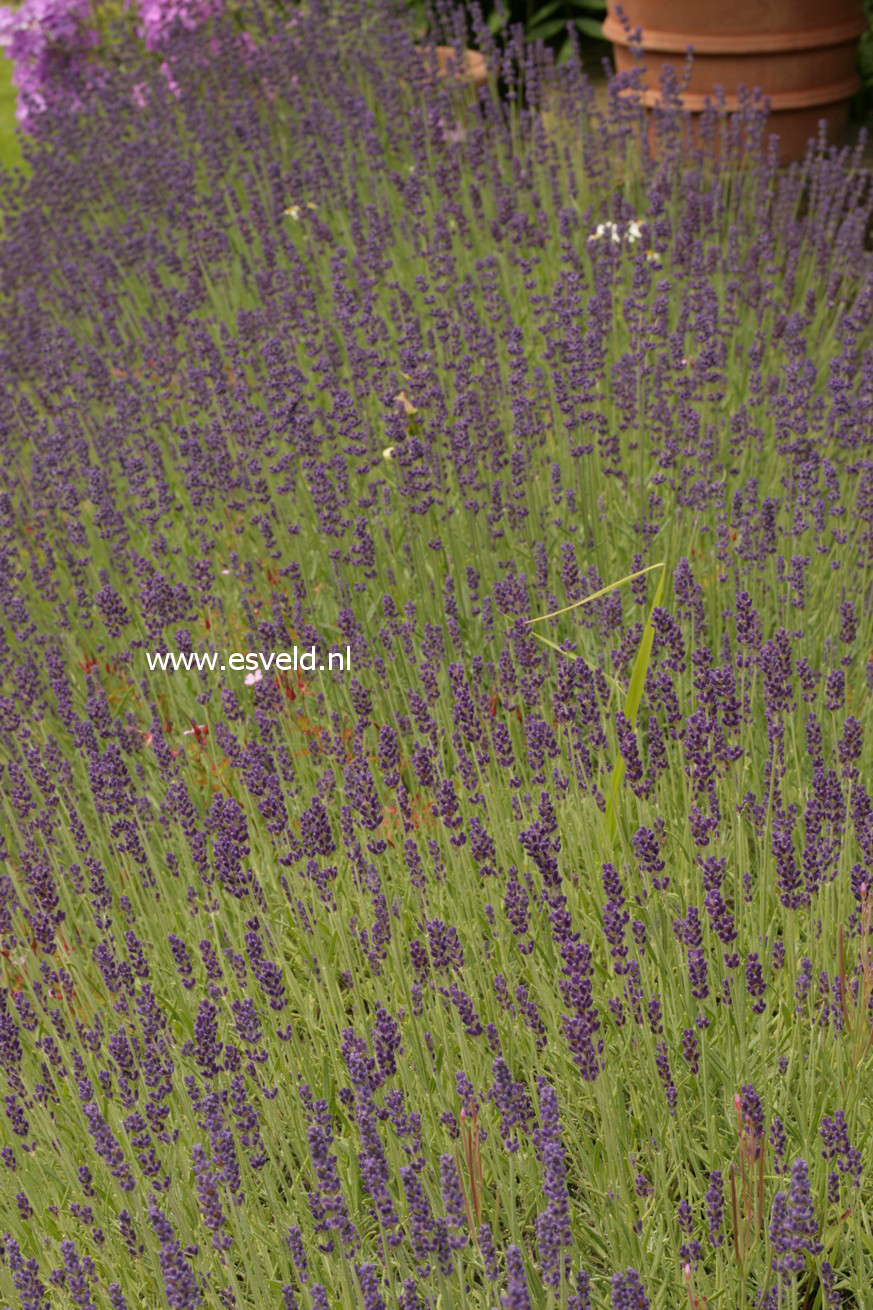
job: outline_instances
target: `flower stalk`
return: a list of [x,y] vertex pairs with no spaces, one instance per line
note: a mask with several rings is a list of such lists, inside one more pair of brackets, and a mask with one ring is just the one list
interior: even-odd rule
[[464,1171],[461,1166],[460,1154],[456,1145],[455,1153],[459,1177],[464,1187],[464,1198],[471,1238],[475,1241],[482,1215],[482,1183],[481,1140],[475,1104],[471,1102],[469,1108],[462,1108],[460,1114],[463,1137],[464,1160],[466,1165],[466,1176],[469,1181],[470,1199],[467,1195],[467,1187],[464,1183]]
[[840,992],[845,1025],[852,1038],[852,1071],[856,1071],[873,1044],[873,1020],[868,1020],[873,992],[873,954],[870,943],[871,921],[873,914],[873,896],[865,883],[861,883],[861,923],[860,927],[861,945],[861,975],[857,996],[849,996],[850,989],[847,985],[843,928],[840,924],[838,937]]

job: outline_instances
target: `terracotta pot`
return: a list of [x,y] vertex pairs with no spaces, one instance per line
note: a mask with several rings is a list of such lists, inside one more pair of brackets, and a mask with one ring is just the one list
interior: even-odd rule
[[[442,77],[454,74],[461,74],[477,89],[488,82],[488,72],[486,62],[482,54],[470,49],[464,50],[464,66],[462,71],[457,68],[457,55],[453,46],[437,46],[435,50],[437,62],[437,75]],[[430,66],[431,53],[429,47],[418,46],[416,51],[424,59],[426,66]]]
[[[728,111],[738,108],[738,89],[759,89],[769,98],[771,111],[769,130],[780,137],[780,157],[784,163],[802,156],[821,119],[827,121],[829,142],[845,133],[849,103],[860,85],[856,70],[857,42],[867,25],[860,0],[783,0],[634,0],[625,0],[623,7],[632,29],[641,27],[646,105],[653,107],[661,102],[658,88],[661,65],[669,64],[683,80],[689,45],[693,48],[692,74],[681,100],[692,113],[701,111],[717,86],[722,87]],[[609,12],[604,25],[604,36],[613,42],[617,72],[629,71],[635,64],[627,31],[616,15],[616,0],[609,0]]]

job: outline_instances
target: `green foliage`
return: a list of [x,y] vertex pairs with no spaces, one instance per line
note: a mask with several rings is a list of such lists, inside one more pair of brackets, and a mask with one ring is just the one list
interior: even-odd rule
[[0,166],[10,169],[21,165],[21,151],[16,131],[15,118],[16,94],[12,79],[12,62],[0,56]]
[[865,10],[869,23],[868,29],[860,38],[858,50],[858,70],[862,84],[855,103],[855,110],[858,117],[865,118],[873,109],[873,0],[865,0]]
[[[555,48],[559,64],[569,58],[571,49],[567,28],[574,28],[581,37],[593,40],[603,40],[602,23],[607,11],[606,0],[549,0],[538,6],[530,0],[487,0],[483,7],[489,28],[494,35],[516,23],[523,23],[526,40],[543,41]],[[423,33],[428,30],[431,9],[430,0],[403,0],[415,16],[416,30]]]
[[572,27],[583,36],[602,41],[602,21],[606,13],[606,0],[551,0],[539,8],[526,24],[526,35],[529,40],[555,41],[563,37],[557,49],[558,63],[569,57],[571,49],[568,28]]

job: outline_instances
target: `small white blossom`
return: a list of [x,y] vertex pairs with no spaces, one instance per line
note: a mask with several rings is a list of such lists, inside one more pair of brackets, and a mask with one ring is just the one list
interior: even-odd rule
[[594,233],[589,236],[588,240],[591,241],[600,239],[608,235],[609,239],[615,244],[619,244],[621,240],[620,229],[614,222],[608,222],[597,226]]
[[262,681],[262,673],[260,669],[256,669],[255,671],[246,675],[244,683],[247,687],[258,683]]
[[283,215],[296,221],[300,221],[302,209],[305,208],[311,211],[317,208],[316,204],[312,202],[306,202],[305,207],[298,204],[293,204],[289,206],[283,211]]
[[[645,220],[635,219],[623,225],[610,221],[598,225],[594,231],[588,238],[589,243],[606,237],[616,246],[624,242],[632,244],[644,238]],[[660,258],[653,250],[648,250],[646,256],[647,260],[659,266]]]
[[395,448],[394,446],[390,446],[382,450],[382,455],[383,459],[387,460],[391,460],[394,456]]

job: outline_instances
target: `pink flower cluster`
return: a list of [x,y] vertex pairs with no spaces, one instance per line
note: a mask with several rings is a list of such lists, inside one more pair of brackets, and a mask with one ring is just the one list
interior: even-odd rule
[[140,32],[148,49],[153,50],[161,48],[178,28],[194,31],[222,10],[221,0],[138,0],[140,23]]
[[86,57],[97,43],[97,34],[85,25],[91,10],[91,0],[27,0],[16,10],[0,5],[0,47],[14,63],[14,81],[19,93],[17,112],[18,121],[26,126],[34,113],[44,112],[58,95],[66,94],[76,104],[78,100],[78,87],[84,79]]
[[[82,92],[90,90],[102,77],[100,62],[94,58],[102,40],[96,26],[99,0],[27,0],[17,9],[0,4],[0,48],[14,63],[13,81],[18,91],[17,121],[28,130],[33,127],[34,118],[56,104],[77,110],[82,105]],[[150,52],[165,49],[172,37],[182,31],[194,31],[222,10],[221,0],[124,0],[124,8],[138,10],[137,32]],[[167,77],[168,85],[176,92],[171,76]],[[140,93],[141,107],[146,103]]]

